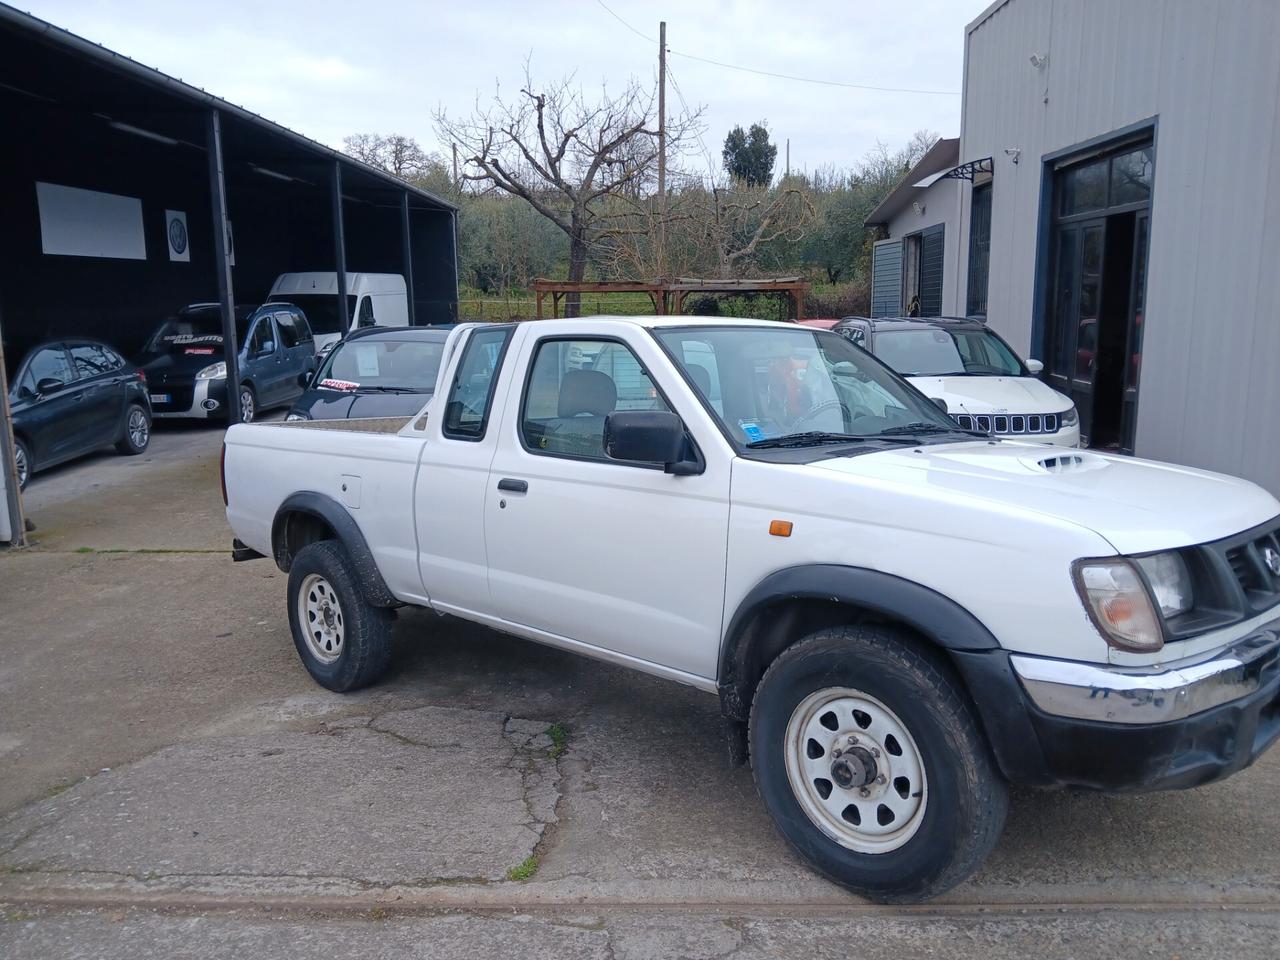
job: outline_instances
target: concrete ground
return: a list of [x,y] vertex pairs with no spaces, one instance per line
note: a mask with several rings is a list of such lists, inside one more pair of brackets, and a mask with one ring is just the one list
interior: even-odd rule
[[755,794],[749,771],[726,765],[713,697],[417,610],[400,613],[392,674],[375,689],[341,697],[316,687],[299,664],[286,624],[283,576],[267,561],[231,564],[217,481],[217,429],[161,429],[148,459],[105,456],[34,479],[26,503],[37,528],[34,547],[0,556],[0,957],[336,956],[791,957],[1088,957],[1106,953],[1182,958],[1276,956],[1280,898],[1280,753],[1233,779],[1198,791],[1134,797],[1018,792],[1001,845],[979,875],[935,904],[901,909],[867,904],[816,877],[780,842]]

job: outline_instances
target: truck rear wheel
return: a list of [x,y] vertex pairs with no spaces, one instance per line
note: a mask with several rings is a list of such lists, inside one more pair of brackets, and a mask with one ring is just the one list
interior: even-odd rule
[[914,646],[912,638],[888,626],[864,625],[821,630],[787,649],[769,666],[754,696],[749,735],[753,770],[759,792],[784,838],[821,873],[858,894],[883,902],[913,902],[936,896],[965,879],[986,859],[1001,833],[1007,808],[1007,787],[997,770],[964,695],[947,672]]
[[362,593],[347,552],[338,541],[325,540],[308,545],[298,552],[290,568],[288,586],[288,613],[295,646],[307,670],[320,685],[337,692],[347,692],[375,683],[386,670],[390,657],[391,610],[371,605]]

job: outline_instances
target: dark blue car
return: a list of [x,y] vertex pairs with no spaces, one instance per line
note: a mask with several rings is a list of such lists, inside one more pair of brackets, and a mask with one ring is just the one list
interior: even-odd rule
[[[162,323],[151,337],[138,361],[148,380],[151,403],[157,417],[226,418],[228,397],[220,309],[216,303],[190,305]],[[261,412],[293,403],[302,390],[299,378],[315,369],[314,338],[303,312],[289,303],[269,303],[258,306],[236,306],[235,313],[237,341],[240,345],[238,393],[244,422],[251,422]]]
[[152,414],[145,381],[137,368],[104,343],[80,339],[69,339],[36,346],[16,369],[10,388],[10,403],[15,440],[19,487],[25,487],[31,473],[114,444],[121,453],[135,455],[144,452],[149,445]]
[[419,411],[433,392],[448,332],[446,327],[373,327],[354,332],[334,346],[307,384],[307,388],[288,413],[286,420],[320,420],[411,416]]

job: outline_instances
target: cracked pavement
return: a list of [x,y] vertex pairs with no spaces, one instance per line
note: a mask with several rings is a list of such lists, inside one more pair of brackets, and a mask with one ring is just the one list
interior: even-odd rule
[[[375,689],[341,697],[314,686],[296,658],[284,616],[283,577],[266,561],[243,564],[203,551],[229,540],[217,499],[217,432],[187,434],[148,465],[142,494],[136,470],[109,472],[96,460],[37,479],[33,488],[38,547],[0,559],[0,957],[430,956],[687,957],[893,956],[1072,957],[1115,951],[1184,958],[1272,956],[1280,923],[1279,754],[1224,783],[1193,791],[1134,797],[1018,792],[997,851],[980,874],[936,904],[902,909],[867,905],[819,878],[796,859],[771,828],[747,770],[728,768],[713,697],[422,611],[401,611],[391,675]],[[554,723],[569,731],[562,753],[549,731]],[[523,864],[532,877],[508,879]]]

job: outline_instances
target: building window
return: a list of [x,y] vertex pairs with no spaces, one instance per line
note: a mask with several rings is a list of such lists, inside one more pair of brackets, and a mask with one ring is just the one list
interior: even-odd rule
[[988,183],[973,187],[971,205],[966,314],[972,316],[985,316],[987,312],[987,299],[991,229],[991,214],[992,184]]

